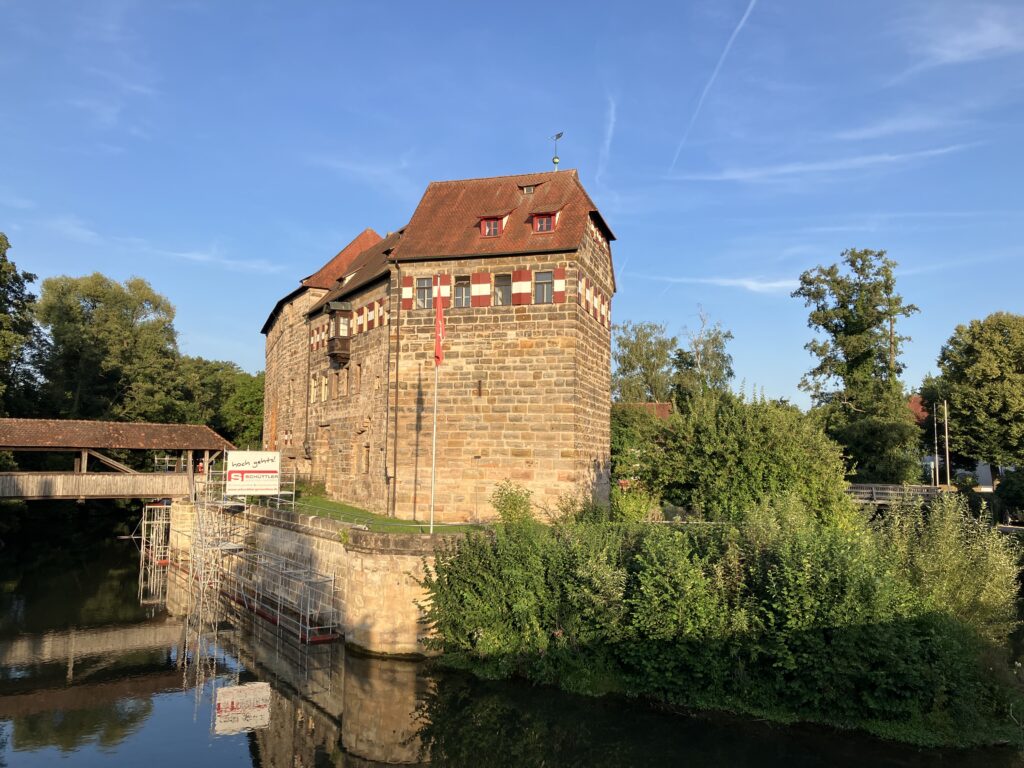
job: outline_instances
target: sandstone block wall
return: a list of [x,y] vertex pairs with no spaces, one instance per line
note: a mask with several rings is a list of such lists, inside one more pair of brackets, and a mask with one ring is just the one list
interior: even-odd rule
[[325,295],[326,291],[312,288],[303,290],[283,305],[266,338],[266,362],[263,441],[265,449],[281,451],[283,467],[291,468],[306,476],[310,470],[310,463],[305,454],[303,444],[307,440],[309,392],[308,375],[311,357],[308,341],[309,331],[306,314],[313,304]]

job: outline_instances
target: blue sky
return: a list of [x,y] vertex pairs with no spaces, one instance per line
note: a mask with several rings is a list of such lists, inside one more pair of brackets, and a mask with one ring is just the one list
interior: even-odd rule
[[17,265],[43,276],[100,271],[118,279],[141,275],[174,302],[183,351],[262,369],[263,339],[258,330],[273,304],[368,225],[383,234],[405,223],[430,180],[518,173],[550,168],[551,134],[562,129],[561,168],[576,168],[619,239],[614,248],[619,290],[613,305],[614,320],[658,321],[680,336],[698,323],[698,307],[733,331],[736,377],[751,387],[807,404],[796,384],[808,367],[806,309],[789,295],[801,270],[835,261],[846,247],[885,248],[899,263],[898,290],[923,311],[904,323],[908,384],[918,384],[956,324],[999,310],[1022,312],[1024,276],[1024,3],[953,1],[833,3],[773,0],[611,4],[583,3],[306,3],[94,0],[79,2],[0,0],[0,230],[8,233]]

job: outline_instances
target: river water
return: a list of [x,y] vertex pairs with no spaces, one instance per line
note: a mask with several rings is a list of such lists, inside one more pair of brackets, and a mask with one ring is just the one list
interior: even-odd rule
[[166,604],[141,604],[138,593],[138,554],[131,541],[110,541],[97,545],[54,550],[39,547],[0,554],[0,766],[129,766],[195,768],[203,766],[358,767],[398,764],[453,766],[683,766],[797,768],[816,766],[978,766],[995,767],[1024,765],[1016,753],[998,749],[963,752],[922,751],[820,728],[776,726],[737,719],[690,717],[654,711],[626,701],[578,697],[514,682],[486,682],[408,661],[373,659],[346,652],[342,645],[298,646],[264,623],[226,612],[201,634],[191,637],[179,581],[169,581]]

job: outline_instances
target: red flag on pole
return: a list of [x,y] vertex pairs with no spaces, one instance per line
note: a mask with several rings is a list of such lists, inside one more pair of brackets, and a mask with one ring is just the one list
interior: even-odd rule
[[434,278],[434,290],[435,326],[435,337],[434,354],[435,366],[440,366],[443,361],[443,342],[446,337],[446,333],[443,312],[443,298],[441,294],[441,280],[439,275]]

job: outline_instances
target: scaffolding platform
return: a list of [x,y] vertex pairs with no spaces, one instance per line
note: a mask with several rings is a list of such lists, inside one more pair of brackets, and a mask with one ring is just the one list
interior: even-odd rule
[[[199,487],[189,558],[189,571],[201,605],[215,596],[228,600],[295,637],[303,644],[327,643],[341,639],[340,620],[335,603],[335,576],[316,572],[307,564],[267,552],[254,545],[247,533],[244,515],[248,508],[244,500],[225,496],[225,472],[209,468]],[[294,495],[294,487],[281,493],[286,498]]]

